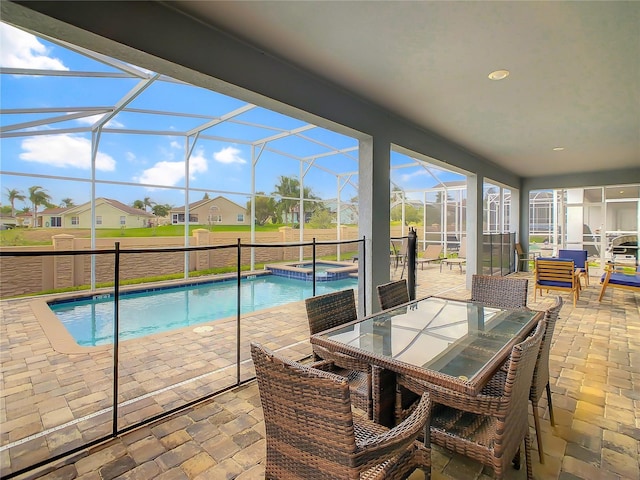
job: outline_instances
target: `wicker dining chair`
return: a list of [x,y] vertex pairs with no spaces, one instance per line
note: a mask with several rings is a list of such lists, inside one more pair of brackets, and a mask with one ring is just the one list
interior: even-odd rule
[[[354,292],[352,288],[322,295],[306,298],[305,303],[310,333],[312,335],[358,319]],[[334,363],[334,373],[348,378],[351,391],[351,397],[355,406],[367,412],[370,419],[373,414],[372,395],[372,368],[367,362],[338,352],[332,352],[318,345],[313,345],[314,360],[328,360]]]
[[377,293],[379,302],[382,310],[386,310],[410,301],[406,279],[402,279],[400,280],[391,282],[377,286]]
[[[556,296],[555,303],[545,311],[545,317],[546,327],[544,332],[535,366],[529,396],[532,407],[540,463],[544,465],[544,455],[538,409],[538,405],[544,391],[546,391],[551,426],[555,426],[550,385],[549,360],[550,350],[552,339],[559,314],[563,304],[562,297]],[[489,393],[504,390],[508,368],[508,361],[503,368],[492,377],[487,385],[483,390],[483,393]]]
[[403,410],[401,388],[405,388],[421,395],[428,392],[433,403],[430,433],[430,442],[480,462],[494,470],[496,478],[501,479],[512,458],[516,468],[520,468],[520,446],[524,438],[527,475],[528,480],[533,478],[531,462],[531,444],[527,414],[530,388],[536,363],[546,326],[546,320],[542,319],[538,324],[533,334],[512,348],[508,369],[504,376],[505,381],[490,381],[479,395],[474,396],[458,392],[404,375],[398,375],[396,416],[401,418],[407,414],[407,410]]
[[552,339],[557,319],[563,304],[563,298],[557,295],[555,305],[546,310],[545,316],[546,324],[546,329],[542,341],[533,376],[530,392],[530,399],[532,406],[540,463],[544,463],[544,457],[538,411],[538,404],[542,396],[543,391],[546,391],[547,401],[549,410],[550,424],[555,426],[550,385],[549,358]]
[[527,297],[528,279],[524,278],[514,278],[498,276],[482,275],[473,274],[472,278],[471,301],[480,302],[488,305],[503,308],[522,308],[527,306]]
[[337,326],[353,321],[357,320],[357,312],[354,289],[347,289],[307,298],[305,301],[306,310],[309,323],[310,334],[312,335]]
[[266,434],[266,455],[265,478],[271,480],[299,478],[308,480],[349,479],[385,480],[406,478],[417,468],[424,468],[427,479],[430,473],[431,457],[430,446],[416,441],[430,418],[430,401],[427,394],[422,397],[418,406],[411,416],[391,430],[354,414],[351,408],[350,393],[347,380],[343,377],[286,359],[258,344],[252,342],[251,349],[263,411]]

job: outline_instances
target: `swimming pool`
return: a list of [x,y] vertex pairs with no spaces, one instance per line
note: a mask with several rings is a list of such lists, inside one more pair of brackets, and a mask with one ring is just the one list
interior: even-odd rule
[[[211,282],[137,292],[126,292],[121,295],[119,304],[120,340],[124,340],[235,316],[236,312],[236,294],[237,280]],[[114,300],[111,295],[96,295],[88,298],[50,302],[49,306],[80,346],[95,346],[113,343]],[[261,275],[251,278],[244,278],[241,283],[241,313],[247,313],[305,299],[313,295],[312,283],[269,275]],[[318,295],[357,286],[357,279],[348,279],[318,283],[315,290]]]

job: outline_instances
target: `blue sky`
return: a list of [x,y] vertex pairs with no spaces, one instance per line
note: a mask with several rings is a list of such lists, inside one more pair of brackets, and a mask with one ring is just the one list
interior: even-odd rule
[[[2,74],[0,88],[0,99],[3,111],[1,123],[6,132],[0,140],[2,203],[7,204],[6,189],[16,188],[26,194],[30,186],[39,185],[46,189],[56,205],[64,198],[71,198],[77,204],[89,201],[91,194],[91,126],[105,114],[99,107],[113,107],[153,73],[124,63],[119,69],[0,22],[0,65],[4,68],[53,70],[59,75]],[[149,196],[154,202],[184,205],[186,138],[184,133],[214,119],[247,106],[246,102],[201,88],[176,82],[159,80],[154,82],[125,107],[130,111],[121,111],[110,120],[100,138],[96,160],[96,195],[114,198],[128,204]],[[244,205],[251,190],[252,142],[304,126],[308,123],[258,107],[253,107],[203,131],[190,156],[189,188],[197,190],[190,193],[189,202],[199,200],[207,190],[210,196],[220,194]],[[255,190],[272,193],[280,175],[300,177],[300,162],[295,157],[307,159],[318,156],[311,167],[303,163],[304,183],[320,198],[336,198],[338,186],[336,175],[357,172],[357,139],[317,127],[301,133],[268,142],[256,165]],[[436,182],[421,166],[392,171],[392,180],[408,189],[428,188]],[[344,202],[357,195],[357,189],[341,177],[340,185],[345,185],[341,197]],[[393,152],[391,165],[408,163],[412,159]],[[16,109],[44,109],[59,108],[67,111],[14,113]],[[47,124],[28,123],[66,115],[73,117]],[[138,78],[122,77],[125,70],[138,71]],[[354,149],[346,154],[330,154],[332,149]],[[92,72],[93,77],[70,75],[71,72]],[[147,131],[143,134],[126,133],[126,130]],[[358,179],[355,173],[350,179],[357,187]],[[100,78],[97,73],[111,74],[111,78]],[[172,112],[172,114],[152,114],[148,111]],[[446,174],[444,180],[462,178]],[[11,136],[14,132],[26,132],[27,135]],[[22,128],[6,128],[24,123]],[[93,112],[81,109],[93,107]],[[198,115],[193,118],[182,114]]]

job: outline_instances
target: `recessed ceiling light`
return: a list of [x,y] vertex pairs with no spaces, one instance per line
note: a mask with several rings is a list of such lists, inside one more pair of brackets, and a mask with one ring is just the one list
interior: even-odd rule
[[501,80],[509,76],[510,72],[507,70],[498,70],[491,72],[488,76],[489,79],[494,80]]
[[553,151],[563,151],[564,149],[564,147],[555,147],[554,146]]

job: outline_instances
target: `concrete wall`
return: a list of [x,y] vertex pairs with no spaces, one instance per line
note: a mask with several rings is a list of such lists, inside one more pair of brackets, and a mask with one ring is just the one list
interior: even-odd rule
[[[47,290],[91,284],[91,255],[80,255],[0,257],[0,270],[2,274],[0,286],[0,299],[25,294],[34,294]],[[138,238],[96,238],[96,250],[114,250],[116,242],[120,242],[121,257],[120,262],[120,280],[126,280],[184,273],[185,253],[181,251],[173,252],[134,252],[143,249],[179,248],[184,246],[184,237],[142,237]],[[226,267],[236,268],[237,260],[237,243],[239,238],[243,244],[251,243],[250,232],[211,232],[205,229],[195,230],[193,236],[189,238],[189,246],[229,246],[229,248],[190,252],[188,258],[190,272]],[[254,245],[265,244],[255,248],[255,264],[292,260],[297,261],[300,257],[300,248],[296,246],[267,247],[267,244],[300,243],[300,230],[283,227],[277,232],[256,232]],[[52,236],[53,246],[25,247],[3,247],[3,252],[82,251],[91,251],[91,240],[87,238],[76,238],[72,235],[60,234]],[[96,283],[113,282],[115,258],[114,254],[98,254],[95,260]],[[310,242],[315,238],[317,242],[336,240],[336,231],[332,229],[305,229],[302,241]],[[341,240],[358,239],[357,227],[341,227]],[[317,245],[316,256],[336,255],[337,247],[332,245]],[[241,250],[241,265],[250,265],[252,248],[246,247]],[[340,246],[343,254],[358,251],[358,243]],[[312,258],[312,246],[306,246],[303,250],[303,258]]]

